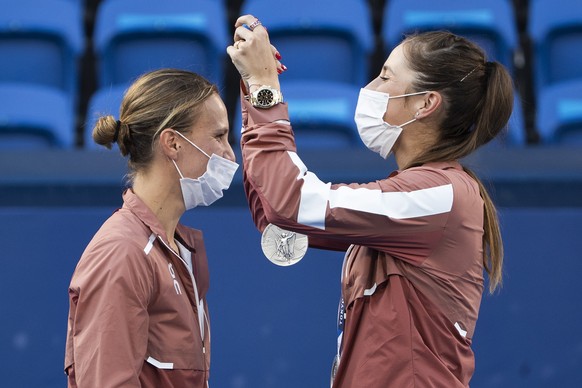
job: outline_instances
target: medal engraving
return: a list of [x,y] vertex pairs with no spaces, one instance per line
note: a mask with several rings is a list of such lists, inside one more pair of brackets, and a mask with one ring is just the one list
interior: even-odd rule
[[263,232],[261,241],[261,245],[263,252],[267,258],[273,263],[280,266],[287,266],[295,264],[303,258],[307,250],[308,244],[308,239],[305,235],[285,230],[278,227],[270,223]]

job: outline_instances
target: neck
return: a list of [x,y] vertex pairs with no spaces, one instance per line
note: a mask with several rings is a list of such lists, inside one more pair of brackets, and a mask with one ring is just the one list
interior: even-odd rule
[[146,173],[138,174],[135,179],[133,185],[133,191],[146,205],[155,215],[165,231],[167,241],[175,248],[174,236],[176,227],[180,218],[184,212],[184,206],[178,179],[173,173],[155,171],[155,167],[152,167],[152,171]]
[[412,125],[405,127],[405,128],[394,147],[394,153],[397,165],[399,170],[406,169],[417,159],[435,145],[437,141],[436,136],[434,131],[427,130],[426,128],[420,128]]
[[417,153],[408,151],[400,151],[394,150],[394,153],[397,165],[399,170],[402,170],[407,168],[413,162],[415,158]]

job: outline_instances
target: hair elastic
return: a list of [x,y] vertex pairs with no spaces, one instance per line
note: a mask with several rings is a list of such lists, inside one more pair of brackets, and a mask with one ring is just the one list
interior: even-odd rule
[[494,62],[487,61],[485,64],[485,72],[487,76],[489,76],[493,67],[494,63]]
[[117,143],[120,129],[121,125],[121,121],[119,120],[116,121],[116,126],[112,142],[115,143]]

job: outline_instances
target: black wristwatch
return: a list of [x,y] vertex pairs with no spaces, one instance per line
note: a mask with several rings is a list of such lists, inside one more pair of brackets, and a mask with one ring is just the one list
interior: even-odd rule
[[275,89],[270,86],[266,85],[262,85],[256,90],[250,94],[249,98],[252,105],[257,108],[266,109],[283,102],[283,98],[282,94],[279,90]]

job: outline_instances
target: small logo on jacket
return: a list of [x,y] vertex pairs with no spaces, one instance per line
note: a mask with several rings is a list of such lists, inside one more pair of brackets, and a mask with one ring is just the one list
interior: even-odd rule
[[171,276],[172,277],[175,290],[178,295],[182,294],[181,288],[176,276],[174,269],[171,263],[169,263],[168,266],[169,271]]

